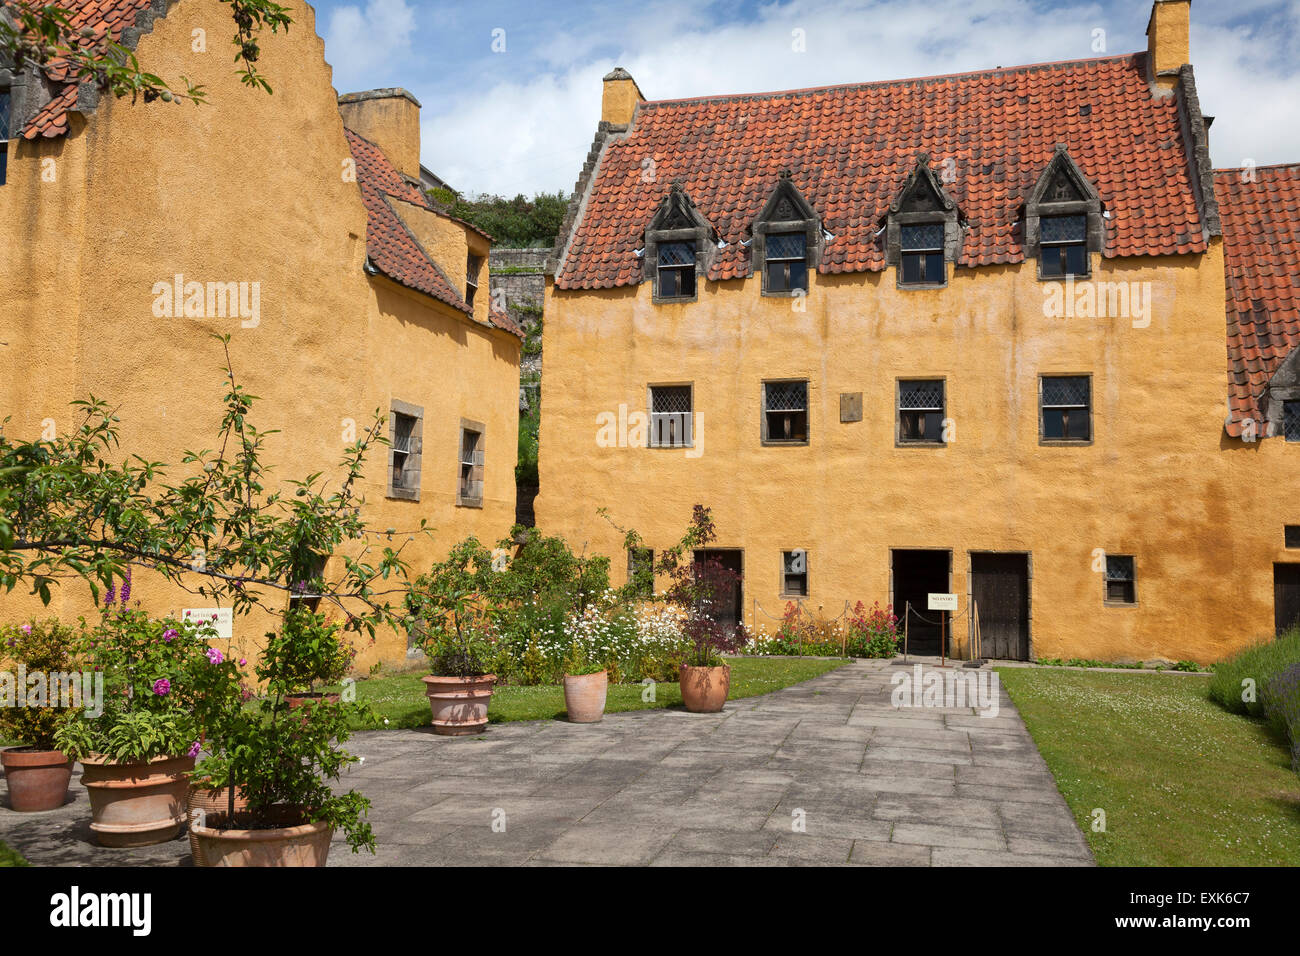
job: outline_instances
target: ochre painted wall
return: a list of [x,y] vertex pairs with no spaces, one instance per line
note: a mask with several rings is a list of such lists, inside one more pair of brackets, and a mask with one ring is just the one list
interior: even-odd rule
[[[721,547],[744,548],[744,609],[748,623],[773,629],[786,601],[778,593],[781,551],[804,547],[809,558],[809,607],[836,618],[847,602],[891,600],[891,548],[951,549],[953,590],[968,608],[970,551],[1013,551],[1031,554],[1031,651],[1034,657],[1217,659],[1243,642],[1272,632],[1272,560],[1283,559],[1282,524],[1300,522],[1297,497],[1256,491],[1294,475],[1297,447],[1276,440],[1245,447],[1224,440],[1225,388],[1224,284],[1221,243],[1216,239],[1203,257],[1091,259],[1095,281],[1151,283],[1150,326],[1135,328],[1131,318],[1048,318],[1035,263],[957,271],[942,290],[899,291],[894,272],[813,276],[805,312],[793,311],[791,300],[760,296],[760,278],[702,283],[697,303],[654,306],[649,285],[598,291],[562,291],[548,285],[544,342],[548,377],[541,435],[539,527],[613,558],[615,581],[624,579],[620,534],[595,511],[607,507],[614,525],[636,528],[656,550],[678,540],[696,502],[713,507]],[[648,383],[694,383],[697,445],[694,450],[598,447],[597,417],[619,409],[646,412]],[[1084,447],[1039,445],[1038,378],[1047,372],[1092,375],[1094,441]],[[943,448],[895,445],[895,381],[915,377],[944,378],[956,439]],[[801,378],[810,380],[810,445],[767,448],[760,443],[760,387],[765,378]],[[1138,604],[1135,608],[1103,605],[1103,575],[1093,571],[1094,549],[1136,556]],[[840,423],[839,394],[863,392],[863,421]],[[962,653],[969,623],[963,612],[955,617],[955,648]]]
[[[348,440],[346,419],[361,430],[395,398],[424,407],[422,493],[419,503],[385,498],[386,447],[375,447],[363,487],[370,528],[406,531],[425,519],[438,530],[433,541],[418,540],[405,554],[418,572],[470,531],[494,542],[513,524],[519,341],[439,303],[364,271],[366,219],[358,185],[345,176],[350,154],[311,7],[291,2],[291,32],[266,37],[258,65],[274,87],[271,96],[241,86],[223,41],[230,7],[215,0],[184,0],[139,41],[141,66],[168,79],[187,75],[209,91],[205,106],[105,100],[61,140],[17,143],[0,196],[6,255],[0,258],[0,296],[6,304],[0,359],[0,414],[10,435],[35,438],[48,418],[63,435],[75,424],[67,401],[92,393],[112,402],[121,421],[122,453],[178,464],[183,450],[214,447],[222,409],[222,352],[212,333],[227,333],[238,380],[259,399],[251,418],[268,436],[266,458],[285,480],[320,470],[334,476]],[[187,280],[259,283],[260,314],[255,325],[233,317],[156,316],[154,285],[178,274]],[[462,415],[488,423],[485,501],[482,510],[455,508],[458,425]],[[137,574],[135,593],[154,614],[210,605],[210,601]],[[63,585],[50,611],[71,618],[90,610],[87,588],[75,582]],[[237,645],[252,658],[270,622],[261,615],[236,623]],[[405,635],[386,632],[359,662],[405,659]],[[48,613],[17,593],[0,597],[0,617]],[[450,223],[463,238],[450,263],[463,273],[466,244],[483,240]],[[208,53],[191,52],[191,31],[200,26],[208,32]],[[54,159],[55,181],[41,181],[43,158]]]

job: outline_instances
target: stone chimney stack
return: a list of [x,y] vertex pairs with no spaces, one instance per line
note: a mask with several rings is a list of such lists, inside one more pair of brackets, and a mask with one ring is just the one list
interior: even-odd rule
[[414,180],[420,179],[420,102],[409,92],[400,88],[385,88],[345,94],[338,99],[340,113],[347,128],[376,144],[399,172]]
[[645,99],[632,76],[621,67],[617,67],[603,78],[602,121],[615,126],[626,126],[631,123],[637,103]]
[[1148,78],[1154,90],[1162,94],[1170,92],[1176,84],[1180,67],[1190,62],[1190,10],[1191,0],[1155,0],[1147,27],[1148,47]]

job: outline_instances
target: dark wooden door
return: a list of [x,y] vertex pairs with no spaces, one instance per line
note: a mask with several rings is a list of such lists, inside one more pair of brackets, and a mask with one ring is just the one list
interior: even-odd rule
[[978,609],[982,657],[1015,660],[1027,660],[1029,656],[1029,599],[1028,556],[1021,554],[972,554],[972,595]]
[[1274,567],[1275,587],[1275,629],[1279,634],[1300,623],[1300,564],[1275,563]]
[[697,563],[716,562],[733,573],[735,583],[730,594],[718,594],[708,613],[721,625],[729,630],[734,628],[743,618],[743,551],[736,549],[709,549],[695,551],[695,559]]

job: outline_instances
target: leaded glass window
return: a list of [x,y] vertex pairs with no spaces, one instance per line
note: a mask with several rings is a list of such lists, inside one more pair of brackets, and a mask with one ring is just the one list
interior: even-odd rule
[[696,250],[694,242],[660,242],[657,247],[657,255],[658,297],[663,298],[693,298],[696,293]]
[[917,443],[943,443],[942,435],[945,406],[945,383],[941,380],[912,380],[898,382],[898,436],[900,442]]
[[1039,224],[1040,274],[1045,278],[1086,275],[1088,271],[1087,236],[1087,217],[1083,215],[1042,217]]
[[1134,556],[1106,555],[1106,602],[1118,604],[1136,604],[1135,581],[1135,561]]
[[808,443],[808,384],[806,380],[794,381],[766,382],[763,386],[764,440],[775,442]]
[[675,386],[650,386],[651,413],[650,418],[651,429],[649,442],[651,447],[690,447],[693,439],[693,402],[692,387],[688,385]]
[[943,223],[900,226],[900,243],[902,276],[900,281],[904,284],[943,284],[945,277],[944,244],[945,227]]
[[1073,441],[1086,442],[1091,440],[1090,379],[1086,376],[1043,376],[1041,384],[1042,439],[1049,441]]
[[795,290],[808,290],[807,236],[804,232],[767,235],[765,242],[766,292],[787,292]]

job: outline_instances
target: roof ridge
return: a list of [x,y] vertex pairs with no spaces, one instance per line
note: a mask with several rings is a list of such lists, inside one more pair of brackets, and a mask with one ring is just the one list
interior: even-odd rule
[[1236,173],[1246,170],[1251,170],[1255,171],[1264,170],[1289,169],[1293,168],[1300,169],[1300,161],[1249,166],[1214,168],[1214,175]]
[[670,105],[691,105],[749,99],[768,99],[836,91],[854,91],[912,84],[922,84],[958,78],[986,76],[996,74],[1009,74],[1105,62],[1136,62],[1147,55],[1145,50],[1133,53],[1026,64],[1009,67],[1000,67],[933,75],[779,90],[724,94],[643,101],[639,108],[646,108]]

